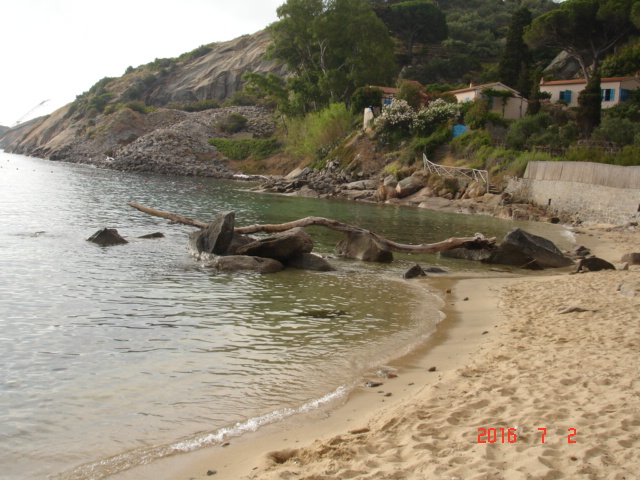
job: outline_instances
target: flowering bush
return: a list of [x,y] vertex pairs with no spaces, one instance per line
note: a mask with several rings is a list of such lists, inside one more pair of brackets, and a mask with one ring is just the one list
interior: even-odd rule
[[442,99],[436,99],[427,106],[419,111],[410,128],[417,134],[430,134],[440,127],[445,125],[456,118],[460,115],[460,108],[457,104],[449,103]]
[[394,99],[391,104],[383,108],[381,115],[376,118],[374,122],[375,129],[380,133],[399,135],[408,135],[410,131],[411,127],[417,116],[415,112],[405,100]]

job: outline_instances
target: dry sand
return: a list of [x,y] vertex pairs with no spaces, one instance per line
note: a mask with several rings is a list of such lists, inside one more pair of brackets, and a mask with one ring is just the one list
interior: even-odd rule
[[[396,379],[388,379],[378,392],[363,388],[324,419],[234,442],[230,446],[205,449],[192,454],[175,456],[127,473],[129,479],[178,479],[201,478],[232,479],[562,479],[640,479],[640,268],[636,266],[629,270],[538,276],[525,279],[466,279],[454,282],[453,293],[445,297],[448,317],[425,350],[402,360]],[[640,232],[607,231],[605,226],[585,230],[576,239],[602,258],[618,264],[622,253],[640,250]],[[620,284],[637,292],[635,297],[619,292]],[[428,372],[430,366],[438,366],[435,372]]]

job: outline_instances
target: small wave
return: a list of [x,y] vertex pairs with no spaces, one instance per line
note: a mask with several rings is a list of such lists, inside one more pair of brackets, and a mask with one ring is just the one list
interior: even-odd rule
[[155,460],[175,454],[192,452],[204,447],[222,444],[232,438],[236,438],[248,433],[256,432],[261,427],[283,421],[294,416],[308,413],[323,407],[346,396],[351,389],[346,386],[341,386],[332,392],[317,399],[312,400],[297,408],[288,408],[282,409],[237,423],[233,426],[222,428],[214,432],[183,440],[176,443],[131,451],[102,460],[79,466],[55,476],[55,480],[100,480],[132,468],[148,464]]

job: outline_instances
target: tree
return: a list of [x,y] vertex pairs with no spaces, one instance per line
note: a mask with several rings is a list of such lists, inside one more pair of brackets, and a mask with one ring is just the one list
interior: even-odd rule
[[586,137],[590,137],[594,129],[600,124],[601,114],[601,100],[602,96],[601,89],[601,81],[599,73],[592,75],[584,89],[579,93],[578,100],[579,108],[577,114],[577,122],[580,129]]
[[590,74],[589,67],[593,67],[593,72],[597,71],[604,56],[614,47],[623,41],[638,28],[640,16],[640,0],[567,0],[556,9],[535,19],[524,36],[525,41],[531,48],[561,48],[580,63],[585,79],[589,80]]
[[531,12],[526,8],[521,8],[514,13],[510,24],[506,39],[506,43],[498,67],[498,75],[499,81],[510,87],[515,88],[526,94],[529,90],[526,85],[518,85],[522,82],[522,78],[527,78],[528,64],[530,57],[529,50],[523,39],[524,29],[531,23],[532,19]]
[[416,111],[427,102],[427,97],[424,92],[424,87],[419,82],[408,80],[400,80],[398,87],[398,91],[395,97],[399,100],[404,100]]
[[383,23],[375,14],[367,0],[288,0],[277,9],[279,20],[268,26],[272,39],[268,52],[270,57],[284,62],[292,75],[288,86],[300,104],[316,108],[338,101],[349,101],[351,95],[357,88],[366,84],[384,84],[390,82],[396,70],[392,41]]
[[447,24],[444,13],[433,3],[422,0],[413,0],[392,5],[382,12],[383,18],[390,29],[404,40],[407,46],[407,55],[411,58],[413,54],[413,49],[415,42],[430,43],[438,42],[447,38],[448,34]]

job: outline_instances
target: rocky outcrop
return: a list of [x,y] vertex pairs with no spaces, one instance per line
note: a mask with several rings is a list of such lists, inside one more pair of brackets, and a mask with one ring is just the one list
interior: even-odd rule
[[251,35],[245,35],[230,41],[222,42],[212,45],[210,51],[197,59],[179,65],[171,74],[158,80],[154,89],[148,93],[146,104],[162,107],[173,103],[186,104],[204,100],[223,100],[229,98],[236,92],[241,90],[243,85],[242,75],[251,72],[255,72],[264,74],[273,73],[279,76],[285,76],[287,71],[285,66],[274,61],[265,59],[265,53],[270,40],[269,34],[264,30]]
[[[207,143],[208,139],[225,136],[216,126],[231,113],[239,113],[249,119],[242,133],[245,137],[262,138],[272,135],[275,128],[271,115],[263,109],[255,107],[239,107],[221,108],[192,113],[163,107],[188,105],[195,102],[227,99],[242,88],[242,75],[249,72],[272,73],[281,76],[287,75],[284,67],[264,58],[270,36],[264,31],[207,47],[200,56],[186,55],[184,60],[168,60],[157,66],[142,66],[117,79],[106,82],[98,90],[111,96],[105,113],[90,110],[79,101],[68,105],[47,116],[27,122],[7,131],[0,140],[0,147],[9,152],[79,163],[86,163],[112,169],[229,178],[233,173],[224,163],[225,159],[216,148]],[[127,108],[115,107],[136,99],[159,109],[145,115]]]

